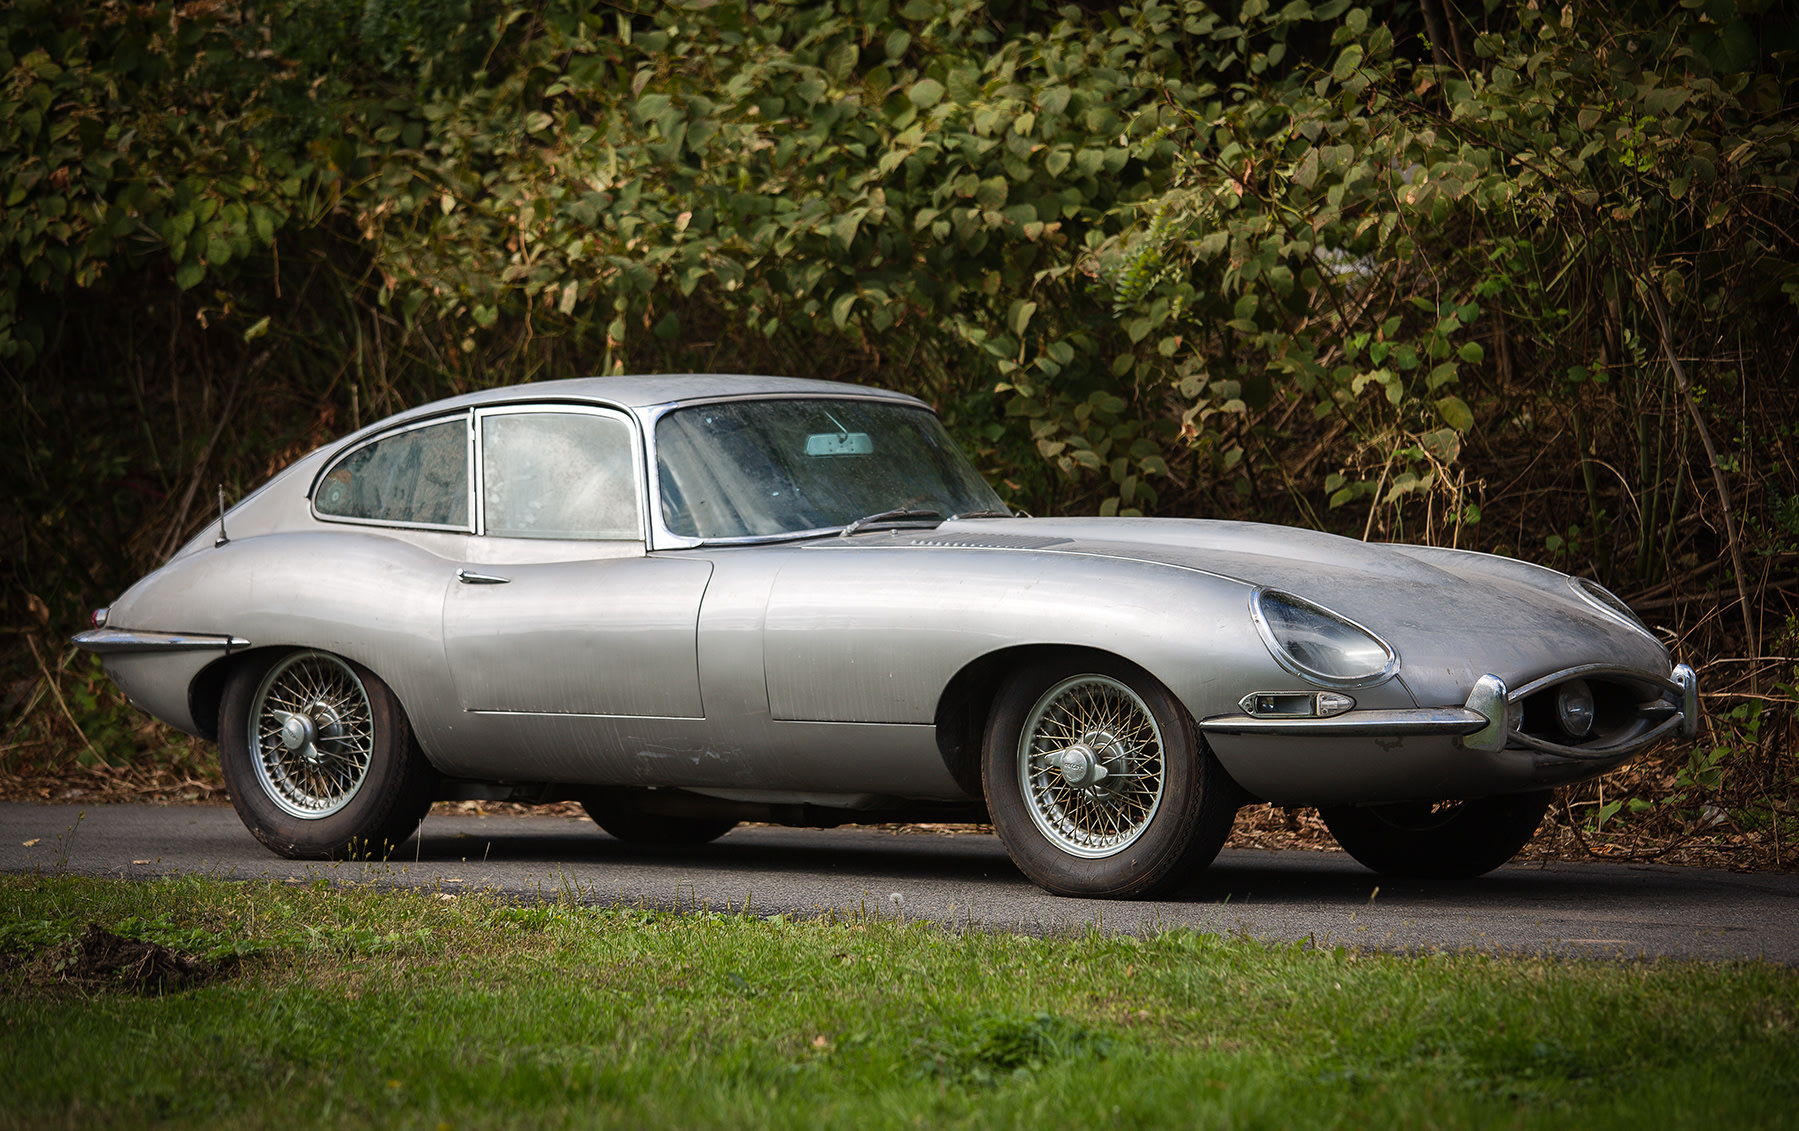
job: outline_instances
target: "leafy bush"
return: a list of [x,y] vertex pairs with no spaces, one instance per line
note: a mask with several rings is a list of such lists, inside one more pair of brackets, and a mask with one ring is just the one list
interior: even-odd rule
[[1254,518],[1510,553],[1601,577],[1671,629],[1685,655],[1742,657],[1753,690],[1763,609],[1787,600],[1795,474],[1790,326],[1798,298],[1793,105],[1795,30],[1766,0],[1715,0],[1690,6],[1497,4],[1473,19],[1449,5],[1152,1],[1116,6],[983,5],[972,0],[678,3],[625,9],[586,0],[197,0],[136,5],[21,0],[0,13],[0,363],[14,410],[1,415],[6,601],[18,624],[35,594],[63,633],[207,520],[216,483],[236,497],[305,450],[399,407],[478,386],[599,371],[780,371],[899,387],[929,399],[1010,500],[1032,510]]

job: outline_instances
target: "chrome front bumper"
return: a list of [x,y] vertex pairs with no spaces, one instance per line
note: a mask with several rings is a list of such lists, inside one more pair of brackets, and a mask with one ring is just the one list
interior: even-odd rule
[[[1511,747],[1531,749],[1563,758],[1598,761],[1619,759],[1677,731],[1681,738],[1693,738],[1697,733],[1699,713],[1697,674],[1689,665],[1679,664],[1666,682],[1645,677],[1641,673],[1602,665],[1585,665],[1556,672],[1509,691],[1503,679],[1490,673],[1477,680],[1464,707],[1448,707],[1351,711],[1331,717],[1256,717],[1244,714],[1214,716],[1198,722],[1201,730],[1207,734],[1306,737],[1371,737],[1454,736],[1467,749],[1495,752]],[[1655,723],[1614,744],[1569,747],[1519,732],[1524,698],[1543,688],[1565,680],[1606,674],[1627,675],[1633,682],[1659,684],[1665,695],[1642,717]]]

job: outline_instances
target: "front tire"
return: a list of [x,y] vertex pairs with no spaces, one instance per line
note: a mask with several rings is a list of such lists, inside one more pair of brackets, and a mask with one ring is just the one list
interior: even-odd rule
[[1215,857],[1229,832],[1241,795],[1210,753],[1186,709],[1165,687],[1141,669],[1111,657],[1064,657],[1037,662],[1013,674],[1001,688],[987,728],[982,761],[983,786],[995,830],[1015,863],[1033,882],[1055,894],[1107,898],[1149,897],[1169,890]]
[[1414,803],[1320,808],[1320,815],[1340,846],[1360,863],[1379,873],[1401,877],[1431,879],[1468,879],[1487,873],[1511,859],[1533,837],[1550,803],[1550,790],[1444,803]]
[[402,706],[387,685],[362,665],[323,651],[294,651],[255,657],[239,665],[228,678],[222,699],[219,735],[221,765],[235,809],[253,836],[279,855],[296,859],[329,859],[350,856],[384,857],[415,831],[432,801],[437,777],[419,749]]

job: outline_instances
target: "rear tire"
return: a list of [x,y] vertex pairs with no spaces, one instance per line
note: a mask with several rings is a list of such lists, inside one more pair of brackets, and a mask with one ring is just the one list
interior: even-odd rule
[[698,845],[718,839],[736,827],[738,822],[732,818],[666,816],[645,812],[623,791],[591,794],[582,800],[583,808],[600,828],[617,839],[629,844],[650,846]]
[[1320,815],[1342,848],[1366,867],[1388,876],[1431,879],[1468,879],[1487,873],[1510,860],[1534,835],[1552,797],[1550,790],[1446,803],[1414,803],[1320,808]]
[[987,727],[982,760],[983,786],[995,830],[1015,863],[1033,882],[1057,895],[1141,899],[1168,891],[1214,859],[1229,832],[1241,795],[1207,748],[1187,710],[1165,687],[1143,670],[1116,658],[1067,656],[1037,662],[1014,673],[1002,685]]
[[221,706],[219,741],[221,765],[235,810],[251,833],[275,853],[293,859],[384,858],[417,829],[434,796],[437,776],[419,749],[404,710],[388,686],[361,664],[321,651],[293,651],[252,657],[239,664],[227,679]]

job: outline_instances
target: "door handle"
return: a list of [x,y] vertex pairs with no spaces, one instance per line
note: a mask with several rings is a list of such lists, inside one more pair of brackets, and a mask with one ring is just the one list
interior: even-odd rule
[[457,573],[457,580],[464,584],[481,585],[508,584],[511,578],[483,573],[471,570],[458,568]]

